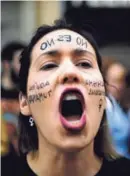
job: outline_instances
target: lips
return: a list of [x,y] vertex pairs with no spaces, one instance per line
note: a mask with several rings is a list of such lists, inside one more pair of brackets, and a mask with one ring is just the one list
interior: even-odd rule
[[84,98],[82,92],[78,89],[66,89],[62,94],[60,100],[59,106],[60,116],[60,120],[63,127],[68,130],[77,131],[81,131],[84,127],[86,123],[85,106]]

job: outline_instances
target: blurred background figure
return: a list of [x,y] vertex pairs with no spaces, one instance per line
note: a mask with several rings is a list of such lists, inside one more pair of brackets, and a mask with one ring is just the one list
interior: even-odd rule
[[130,123],[130,70],[128,71],[127,72],[125,78],[125,88],[123,92],[124,93],[124,97],[123,95],[121,101],[123,108],[124,106],[124,111],[128,114],[129,120]]
[[17,146],[17,140],[16,129],[13,125],[9,123],[4,120],[3,114],[1,111],[1,152],[0,150],[1,154],[1,175],[4,176],[9,176],[9,175],[11,176],[16,175],[16,168],[18,161],[18,156],[16,151],[18,151]]
[[1,84],[1,107],[3,115],[3,118],[6,122],[7,129],[8,133],[8,137],[15,151],[17,152],[17,127],[19,111],[18,94],[19,94],[18,85],[18,77],[20,64],[19,63],[19,59],[21,51],[25,48],[25,45],[19,42],[11,42],[9,43],[3,47],[1,54],[2,65]]
[[25,45],[20,42],[10,42],[4,46],[1,52],[1,63],[2,67],[1,80],[1,111],[2,109],[1,116],[2,131],[1,142],[1,156],[2,166],[1,164],[2,172],[2,176],[15,175],[16,175],[16,168],[18,161],[18,131],[17,127],[18,123],[19,107],[18,98],[19,90],[18,85],[19,75],[18,77],[20,65],[19,62],[20,54],[25,47]]
[[103,64],[104,68],[103,70],[105,75],[106,82],[106,86],[108,93],[109,100],[108,98],[107,101],[107,108],[106,113],[108,121],[109,128],[111,133],[113,143],[117,152],[121,155],[126,157],[130,159],[129,146],[128,142],[130,137],[130,121],[128,116],[128,112],[129,110],[127,106],[126,99],[126,93],[128,97],[128,89],[127,91],[128,86],[127,79],[128,81],[127,71],[126,67],[115,59],[109,58],[109,62],[105,60]]
[[11,90],[17,90],[18,78],[19,68],[20,66],[19,61],[19,57],[21,52],[25,47],[25,45],[24,45],[19,42],[13,42],[6,44],[3,48],[1,53],[2,65],[2,77],[1,81],[2,85],[2,89],[6,91]]
[[119,102],[120,102],[124,93],[125,85],[126,87],[125,82],[125,78],[127,70],[121,63],[117,62],[116,62],[112,64],[111,64],[108,69],[106,75],[106,80],[108,84],[107,87],[108,92]]
[[2,131],[1,136],[1,156],[3,156],[7,154],[9,150],[9,137],[8,136],[6,123],[4,119],[3,118],[2,113],[1,115],[1,133]]
[[[126,105],[124,105],[126,108],[128,114],[129,122],[130,124],[130,70],[129,70],[126,76],[126,88],[125,95],[123,101],[123,103]],[[130,154],[130,130],[129,132],[129,139],[128,140],[129,152]]]

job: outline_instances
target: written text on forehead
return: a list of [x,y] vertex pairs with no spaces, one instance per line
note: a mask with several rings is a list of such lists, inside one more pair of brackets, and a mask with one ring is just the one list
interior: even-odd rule
[[72,37],[74,36],[67,34],[63,34],[65,35],[56,35],[55,37],[46,39],[44,42],[43,41],[40,47],[41,50],[46,50],[46,49],[51,47],[58,43],[66,42],[67,43],[71,43],[72,41],[79,46],[87,48],[88,45],[86,40],[83,38],[79,36],[75,37]]

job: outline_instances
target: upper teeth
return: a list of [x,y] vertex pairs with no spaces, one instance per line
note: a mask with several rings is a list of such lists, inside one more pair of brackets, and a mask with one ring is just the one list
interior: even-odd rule
[[65,96],[64,99],[65,100],[77,100],[78,99],[79,101],[79,97],[77,95],[73,94],[69,94]]

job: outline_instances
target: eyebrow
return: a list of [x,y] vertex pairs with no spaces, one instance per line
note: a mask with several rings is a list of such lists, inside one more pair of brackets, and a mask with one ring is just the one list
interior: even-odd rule
[[[90,52],[86,51],[88,50],[78,49],[74,49],[72,52],[73,55],[80,55],[78,56],[82,55],[90,53]],[[91,53],[91,54],[92,54],[93,53]]]
[[52,50],[50,51],[44,52],[42,55],[55,56],[59,55],[61,53],[57,50]]
[[[79,56],[87,54],[89,54],[93,56],[95,55],[93,53],[83,49],[78,48],[71,51],[71,53],[72,55]],[[41,54],[38,58],[42,56],[50,56],[55,57],[60,55],[62,53],[60,51],[56,50],[50,50],[52,51],[48,51]]]
[[75,48],[72,52],[73,55],[77,56],[88,55],[88,54],[92,56],[93,57],[95,57],[95,54],[87,50],[82,49],[78,48],[76,50]]

